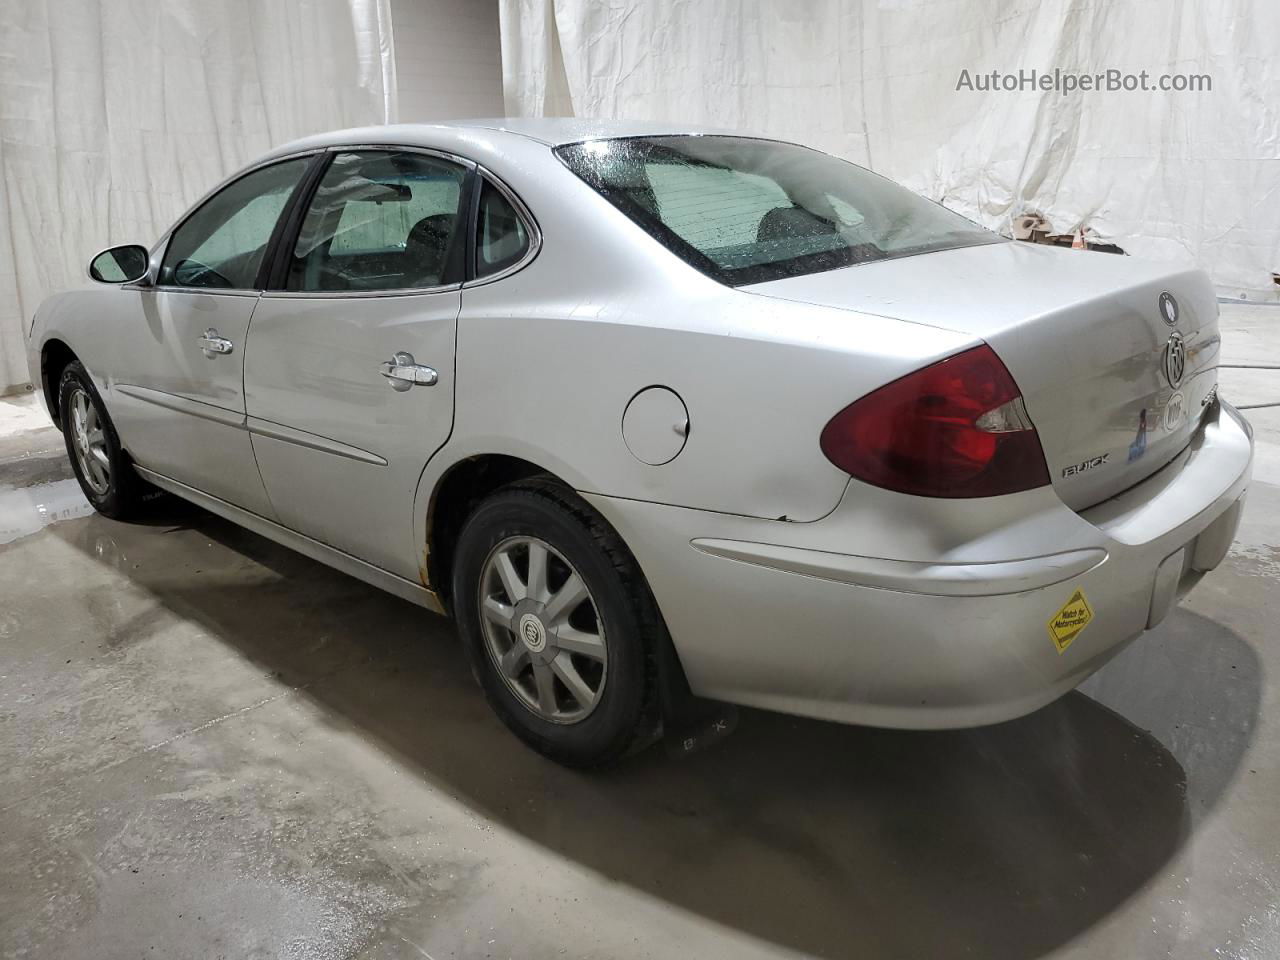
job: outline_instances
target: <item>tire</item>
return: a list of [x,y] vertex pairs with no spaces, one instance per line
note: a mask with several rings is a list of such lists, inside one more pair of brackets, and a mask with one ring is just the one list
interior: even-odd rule
[[[502,489],[483,501],[467,520],[460,535],[453,570],[453,607],[474,673],[494,711],[511,730],[534,749],[564,765],[581,768],[601,766],[651,743],[659,731],[655,650],[665,628],[644,578],[621,539],[591,507],[565,487],[548,480],[527,480]],[[529,591],[530,563],[542,549],[544,574]],[[587,595],[575,603],[571,579],[576,574]]]
[[59,411],[66,449],[75,475],[86,498],[96,511],[112,519],[124,519],[139,512],[147,487],[134,471],[99,395],[83,365],[73,360],[63,369],[58,386]]

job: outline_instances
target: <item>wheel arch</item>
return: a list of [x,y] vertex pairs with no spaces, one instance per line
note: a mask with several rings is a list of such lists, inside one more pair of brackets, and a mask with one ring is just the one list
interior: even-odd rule
[[[419,491],[419,501],[425,500],[425,543],[420,562],[420,575],[424,584],[433,591],[448,614],[452,616],[451,596],[452,566],[458,537],[467,518],[477,505],[496,490],[511,483],[532,478],[545,478],[577,494],[575,486],[553,471],[525,457],[500,453],[473,453],[459,458],[442,468],[430,488],[430,496],[422,497],[431,468],[424,472]],[[666,721],[681,725],[686,721],[694,702],[679,655],[666,627],[660,603],[655,595],[654,602],[663,625],[658,642],[657,658],[662,714]],[[601,517],[629,551],[629,546],[607,517]],[[648,578],[632,553],[635,564],[647,586]]]
[[123,438],[118,436],[118,428],[107,404],[107,398],[111,396],[110,382],[100,371],[109,365],[87,339],[81,341],[87,351],[92,351],[96,356],[87,363],[84,354],[71,346],[68,337],[61,333],[51,332],[41,344],[38,352],[40,389],[49,415],[55,427],[61,431],[63,426],[60,409],[60,383],[63,373],[70,364],[77,363],[82,366],[102,406],[102,411],[116,431],[124,456],[132,463],[132,457]]
[[56,428],[62,429],[59,407],[58,386],[62,373],[69,364],[79,360],[78,356],[64,340],[52,336],[42,345],[40,353],[40,384],[47,410]]
[[477,505],[496,490],[514,482],[539,475],[563,484],[560,477],[531,461],[509,454],[483,453],[460,458],[447,467],[432,486],[426,509],[425,544],[419,563],[420,578],[437,596],[447,611],[452,611],[450,600],[453,556],[459,535],[467,518]]

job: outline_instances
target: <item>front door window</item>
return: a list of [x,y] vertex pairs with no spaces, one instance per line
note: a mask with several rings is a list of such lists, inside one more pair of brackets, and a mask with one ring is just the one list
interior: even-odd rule
[[259,272],[266,249],[279,217],[306,170],[310,158],[295,158],[252,171],[221,190],[190,215],[175,231],[168,245],[160,272],[160,285],[167,286],[225,289],[256,289]]

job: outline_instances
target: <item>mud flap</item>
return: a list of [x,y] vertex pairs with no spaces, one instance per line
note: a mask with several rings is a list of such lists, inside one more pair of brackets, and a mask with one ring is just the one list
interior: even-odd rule
[[669,756],[679,758],[709,748],[732,733],[738,723],[738,709],[733,705],[714,701],[696,700],[701,709],[690,713],[683,725],[678,727],[669,723],[664,732],[664,748]]
[[670,638],[663,635],[655,658],[659,676],[660,727],[657,738],[662,740],[667,754],[672,757],[684,757],[712,746],[729,735],[737,727],[738,711],[733,705],[698,697],[691,692],[682,666]]

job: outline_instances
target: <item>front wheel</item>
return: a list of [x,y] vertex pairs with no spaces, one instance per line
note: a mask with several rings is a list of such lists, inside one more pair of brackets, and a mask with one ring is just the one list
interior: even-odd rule
[[146,489],[124,451],[99,395],[83,365],[74,360],[64,369],[59,382],[59,411],[66,448],[75,474],[84,495],[97,512],[114,519],[122,519],[138,510]]
[[477,507],[461,533],[454,565],[453,602],[474,671],[493,708],[512,731],[546,756],[573,767],[601,766],[644,743],[656,729],[656,671],[652,654],[663,626],[648,587],[624,544],[599,515],[570,491],[547,481],[526,481],[501,490]]

